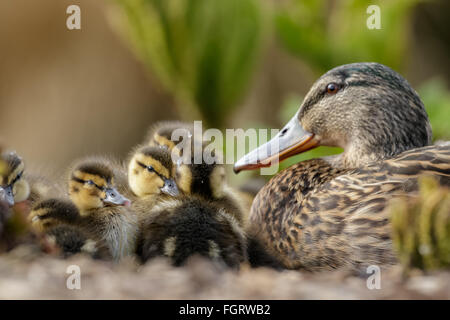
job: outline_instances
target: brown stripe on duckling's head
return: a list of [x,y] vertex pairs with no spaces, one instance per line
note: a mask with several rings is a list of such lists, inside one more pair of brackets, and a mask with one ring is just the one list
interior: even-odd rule
[[377,63],[355,63],[337,67],[329,71],[316,81],[306,96],[298,111],[285,127],[270,141],[249,153],[235,164],[235,171],[258,168],[275,163],[293,155],[304,152],[320,145],[340,147],[344,149],[344,153],[337,159],[337,165],[348,168],[359,167],[371,162],[390,158],[407,150],[428,145],[431,141],[432,133],[428,117],[423,104],[416,92],[403,77],[388,67]]
[[167,178],[169,178],[172,172],[174,165],[171,158],[171,154],[169,151],[162,148],[156,147],[147,146],[142,148],[137,151],[141,156],[140,159],[147,165],[153,165],[153,166],[157,172],[163,175]]
[[112,183],[114,177],[114,173],[112,169],[104,164],[99,162],[93,161],[89,161],[91,162],[82,163],[76,167],[75,168],[74,172],[78,172],[85,175],[90,175],[95,176],[101,179],[106,183]]

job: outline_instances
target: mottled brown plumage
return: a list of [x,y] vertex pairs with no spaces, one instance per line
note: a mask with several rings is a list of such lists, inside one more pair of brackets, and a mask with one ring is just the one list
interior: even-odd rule
[[290,268],[302,268],[314,271],[325,269],[331,269],[346,266],[353,269],[360,269],[361,265],[367,266],[371,264],[391,264],[396,262],[391,245],[388,201],[394,197],[407,193],[413,197],[417,188],[417,177],[422,173],[430,173],[439,178],[441,183],[450,185],[450,147],[431,146],[405,152],[398,157],[360,169],[336,169],[325,159],[316,159],[302,162],[294,165],[276,175],[261,191],[254,200],[251,216],[251,225],[256,226],[259,232],[258,237],[273,256],[278,257],[284,266]]
[[345,267],[358,271],[369,265],[389,265],[397,262],[392,248],[390,218],[388,207],[390,199],[400,196],[416,196],[418,176],[425,174],[435,176],[442,185],[450,185],[450,142],[427,147],[431,140],[431,128],[423,105],[416,93],[402,77],[387,67],[374,63],[357,63],[336,68],[328,72],[315,83],[295,116],[274,139],[280,147],[277,152],[262,160],[253,152],[242,159],[235,166],[236,171],[261,167],[264,160],[279,156],[281,160],[319,145],[340,146],[345,152],[336,156],[300,162],[279,173],[266,184],[256,197],[251,210],[251,225],[250,234],[275,258],[286,268],[300,268],[315,271]]

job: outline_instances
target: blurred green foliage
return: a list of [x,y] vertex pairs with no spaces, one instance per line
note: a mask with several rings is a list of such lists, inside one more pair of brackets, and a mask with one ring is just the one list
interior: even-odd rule
[[[323,73],[339,65],[360,61],[377,62],[387,65],[397,70],[401,68],[404,63],[409,40],[409,20],[411,10],[419,0],[380,1],[356,0],[341,1],[321,0],[289,0],[279,7],[275,15],[275,23],[278,36],[285,48],[308,64],[319,74]],[[366,21],[370,15],[366,11],[369,5],[376,5],[380,6],[381,24],[381,29],[370,30],[366,26]]]
[[126,30],[126,36],[131,39],[139,56],[177,100],[182,117],[189,119],[199,119],[199,115],[212,127],[223,128],[229,115],[236,106],[248,83],[261,50],[265,25],[264,9],[259,0],[232,0],[222,1],[200,0],[116,0],[122,10]]
[[394,246],[397,251],[399,259],[407,271],[411,268],[432,269],[446,267],[450,267],[450,190],[445,187],[440,187],[437,181],[432,177],[423,177],[419,180],[420,190],[419,198],[410,199],[406,198],[397,200],[391,204],[393,239]]
[[450,140],[450,93],[446,88],[445,82],[439,78],[434,78],[425,82],[419,87],[418,92],[425,106],[432,125],[433,135],[434,140]]

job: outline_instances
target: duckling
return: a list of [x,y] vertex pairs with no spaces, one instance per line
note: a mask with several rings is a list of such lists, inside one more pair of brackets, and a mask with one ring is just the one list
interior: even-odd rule
[[[181,190],[186,195],[191,195],[195,194],[209,200],[215,200],[218,205],[226,207],[228,212],[232,213],[233,215],[242,226],[246,223],[251,201],[248,201],[249,195],[242,193],[228,186],[226,179],[225,169],[221,154],[212,154],[213,159],[207,163],[203,157],[197,157],[203,160],[197,165],[194,152],[199,152],[203,153],[206,143],[202,141],[202,137],[197,137],[194,133],[193,125],[186,123],[175,121],[169,121],[156,124],[149,132],[148,137],[151,145],[156,145],[164,147],[171,152],[178,151],[175,155],[171,155],[173,160],[178,158],[175,175],[177,184]],[[186,155],[187,159],[183,158],[183,153],[175,148],[174,142],[170,139],[176,129],[188,130],[186,136],[192,139],[187,143],[191,147],[190,156]]]
[[[152,147],[145,147],[137,152],[130,163],[129,179],[131,188],[144,199],[151,198],[149,202],[144,201],[142,206],[145,213],[141,217],[141,235],[138,252],[144,262],[153,257],[161,255],[168,256],[175,266],[183,264],[188,257],[194,254],[200,254],[223,262],[229,266],[236,267],[246,259],[246,249],[245,236],[238,222],[228,210],[230,206],[223,205],[221,201],[208,200],[205,195],[212,195],[213,191],[206,189],[216,185],[208,181],[216,179],[216,175],[210,173],[201,177],[208,180],[198,194],[188,193],[178,195],[178,188],[175,194],[168,192],[175,183],[171,178],[175,169],[170,157],[170,152],[166,148]],[[193,181],[199,178],[189,171],[190,167],[179,172],[179,178],[183,181]],[[184,190],[190,192],[192,187],[189,183]],[[213,168],[212,172],[219,172]],[[137,199],[134,203],[141,203]],[[162,190],[166,188],[165,195]]]
[[[78,225],[80,218],[79,212],[76,206],[70,201],[59,199],[47,199],[36,204],[33,208],[28,218],[32,227],[37,234],[42,236],[41,240],[44,244],[53,243],[59,248],[64,258],[79,253],[86,253],[94,257],[98,257],[102,247],[95,241],[84,231]],[[106,256],[105,249],[102,254]]]
[[159,201],[179,195],[179,191],[177,185],[174,180],[174,171],[175,169],[168,150],[158,147],[145,146],[139,147],[133,152],[128,165],[128,172],[129,186],[134,195],[132,207],[137,214],[139,222],[146,216],[151,208]]
[[388,67],[377,63],[355,63],[334,68],[325,74],[313,85],[296,114],[272,140],[246,155],[235,164],[235,172],[267,166],[320,145],[343,147],[344,152],[340,155],[300,162],[275,175],[259,192],[253,203],[250,215],[251,224],[258,241],[286,268],[316,271],[344,268],[349,268],[359,272],[369,265],[389,266],[398,262],[392,248],[391,227],[388,203],[399,196],[417,197],[417,178],[423,174],[433,175],[443,185],[450,185],[450,143],[429,146],[433,134],[424,105],[415,91],[403,77]]
[[1,173],[0,178],[0,185],[3,190],[4,196],[3,196],[7,204],[11,207],[16,203],[21,202],[27,200],[30,194],[30,186],[26,179],[24,179],[24,175],[25,165],[21,157],[14,152],[3,152],[1,155],[1,159],[4,167]]
[[173,178],[175,167],[172,161],[169,151],[158,147],[144,146],[134,151],[129,162],[128,169],[128,174],[129,186],[133,193],[139,198],[144,198],[148,197],[153,198],[165,194],[171,196],[175,196],[179,194],[178,188]]
[[62,195],[62,188],[56,183],[47,178],[41,174],[29,173],[25,172],[25,164],[22,158],[15,151],[2,153],[1,157],[6,165],[5,168],[0,176],[0,184],[3,185],[4,192],[6,193],[6,199],[9,205],[12,206],[16,203],[22,202],[26,200],[29,202],[30,207],[41,200]]
[[95,157],[91,157],[77,162],[72,168],[69,177],[69,196],[79,211],[80,217],[78,224],[86,233],[94,236],[94,240],[100,242],[104,241],[109,249],[112,259],[117,261],[124,257],[134,254],[136,246],[136,241],[138,233],[137,217],[135,213],[130,207],[130,200],[117,191],[115,181],[116,173],[110,162],[107,158]]

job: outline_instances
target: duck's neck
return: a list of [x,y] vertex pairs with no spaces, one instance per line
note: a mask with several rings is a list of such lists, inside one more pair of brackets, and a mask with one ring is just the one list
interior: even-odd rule
[[343,168],[360,168],[369,164],[385,160],[393,157],[407,150],[419,147],[419,145],[406,145],[395,143],[378,143],[375,141],[369,141],[361,139],[355,139],[344,148],[344,152],[333,159],[333,163],[336,167]]

